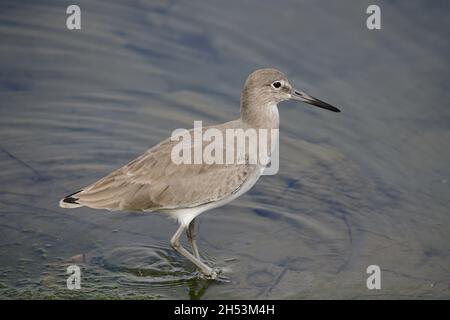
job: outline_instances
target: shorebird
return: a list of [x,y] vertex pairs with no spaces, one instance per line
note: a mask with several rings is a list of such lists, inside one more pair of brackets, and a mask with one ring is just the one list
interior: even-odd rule
[[[167,214],[179,221],[179,227],[170,241],[171,246],[182,255],[195,264],[205,278],[214,279],[220,274],[221,270],[208,266],[201,258],[196,243],[195,218],[203,212],[225,205],[249,190],[261,176],[264,169],[262,164],[249,163],[247,156],[244,163],[224,164],[197,164],[175,164],[172,158],[172,150],[177,142],[168,138],[151,148],[134,160],[94,183],[60,200],[60,207],[68,208],[86,207],[119,211],[155,211]],[[241,95],[239,119],[205,128],[213,128],[223,132],[228,129],[279,129],[278,103],[288,100],[295,100],[335,112],[340,112],[339,109],[293,88],[284,74],[276,69],[266,68],[257,70],[248,76]],[[193,253],[185,249],[180,242],[180,237],[185,232]]]

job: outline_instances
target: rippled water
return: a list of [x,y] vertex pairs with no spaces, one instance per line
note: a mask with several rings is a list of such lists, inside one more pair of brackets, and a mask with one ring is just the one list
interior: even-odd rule
[[[207,299],[228,298],[450,298],[450,149],[449,4],[444,1],[411,1],[379,2],[382,9],[382,30],[370,31],[365,28],[365,10],[370,3],[365,1],[261,1],[232,2],[224,1],[136,1],[126,5],[119,1],[78,1],[82,14],[82,31],[69,31],[65,28],[66,8],[58,1],[1,1],[0,12],[0,298],[88,298]],[[296,87],[340,107],[344,112],[336,114],[289,102],[280,105],[280,173],[262,178],[250,192],[229,205],[209,212],[199,218],[199,242],[201,253],[208,263],[225,268],[231,283],[201,281],[192,265],[172,250],[168,242],[177,225],[160,214],[116,213],[89,209],[65,210],[58,207],[59,198],[92,182],[144,152],[177,128],[192,128],[194,120],[203,120],[204,126],[237,118],[240,92],[246,76],[256,68],[272,66],[285,72]],[[66,268],[70,263],[82,266],[82,290],[66,290]],[[366,289],[366,266],[378,264],[382,271],[382,290]]]

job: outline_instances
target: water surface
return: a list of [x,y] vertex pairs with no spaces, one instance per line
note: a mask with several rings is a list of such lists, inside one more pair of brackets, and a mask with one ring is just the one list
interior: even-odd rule
[[[407,298],[450,298],[450,142],[449,5],[444,1],[413,1],[379,2],[382,9],[382,30],[370,32],[365,26],[367,1],[252,1],[241,2],[217,1],[136,1],[126,5],[121,1],[78,1],[82,14],[82,31],[67,31],[65,7],[60,1],[2,1],[0,5],[0,282],[0,298],[99,298],[190,299]],[[195,119],[207,125],[238,118],[240,91],[247,75],[257,68],[270,66],[284,71],[296,87],[342,108],[341,115],[289,102],[280,105],[280,174],[262,178],[250,192],[228,205],[199,217],[199,247],[206,262],[229,270],[230,284],[201,280],[192,265],[171,249],[168,241],[178,226],[161,214],[114,213],[86,208],[65,210],[58,207],[59,198],[89,184],[137,156],[178,128],[191,128]],[[66,290],[66,267],[72,263],[82,266],[82,290]],[[366,268],[374,263],[382,269],[382,290],[366,289]]]

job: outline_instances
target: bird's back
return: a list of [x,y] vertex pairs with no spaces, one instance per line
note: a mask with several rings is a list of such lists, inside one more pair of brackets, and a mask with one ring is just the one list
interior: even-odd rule
[[[100,209],[136,211],[150,211],[180,208],[190,208],[223,199],[238,191],[250,177],[254,178],[255,174],[262,169],[259,165],[246,162],[242,164],[205,164],[176,164],[172,158],[172,150],[179,141],[172,141],[168,138],[156,145],[134,160],[94,183],[60,201],[60,207],[71,208],[83,206]],[[235,120],[224,124],[203,128],[203,132],[208,129],[214,128],[222,132],[226,129],[245,127],[239,120]]]

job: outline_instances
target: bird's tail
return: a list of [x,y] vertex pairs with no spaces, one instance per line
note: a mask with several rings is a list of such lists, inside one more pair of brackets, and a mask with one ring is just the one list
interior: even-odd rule
[[81,207],[84,205],[77,202],[80,199],[75,196],[79,193],[84,190],[80,190],[67,196],[60,200],[59,205],[60,207],[65,208],[76,208]]

